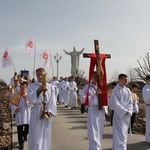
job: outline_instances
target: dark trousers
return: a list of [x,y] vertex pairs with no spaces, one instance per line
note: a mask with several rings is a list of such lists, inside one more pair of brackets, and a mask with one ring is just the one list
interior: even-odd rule
[[136,113],[132,113],[131,120],[131,130],[133,130],[133,125],[135,121],[136,115]]
[[111,126],[113,126],[113,120],[114,110],[112,110],[111,113]]
[[81,105],[81,113],[84,113],[85,111],[85,106],[83,102]]
[[29,129],[29,125],[27,124],[23,124],[25,125],[21,125],[17,126],[18,138],[19,145],[22,146],[24,142],[24,138],[27,137]]

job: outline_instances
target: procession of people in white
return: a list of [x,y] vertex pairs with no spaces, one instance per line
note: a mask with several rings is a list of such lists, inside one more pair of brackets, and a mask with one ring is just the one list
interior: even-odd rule
[[[98,108],[98,98],[97,94],[102,92],[97,88],[96,73],[93,73],[93,77],[88,90],[88,84],[78,90],[77,84],[74,77],[71,77],[71,81],[68,83],[68,77],[60,77],[60,81],[56,76],[47,84],[47,90],[46,94],[47,100],[46,108],[48,111],[50,116],[48,120],[39,119],[43,108],[42,99],[42,84],[41,78],[43,74],[44,70],[38,68],[36,73],[37,79],[34,83],[30,83],[27,88],[27,93],[25,97],[23,96],[19,97],[18,104],[17,106],[15,102],[16,96],[20,91],[18,80],[15,73],[14,78],[15,79],[11,79],[10,88],[10,93],[12,94],[10,98],[10,105],[14,114],[16,114],[16,122],[17,126],[22,125],[29,125],[28,143],[28,150],[50,150],[51,142],[52,117],[57,117],[57,105],[61,104],[65,107],[69,107],[73,110],[78,108],[78,104],[77,91],[79,91],[79,98],[83,107],[84,102],[87,92],[89,92],[89,102],[87,118],[87,133],[89,142],[89,146],[90,150],[102,150],[102,146],[101,144],[103,133],[105,121],[106,108],[104,106],[101,111]],[[127,80],[127,76],[125,74],[121,74],[118,78],[118,83],[111,92],[111,95],[109,95],[109,109],[112,109],[114,111],[113,122],[113,139],[112,150],[127,150],[127,142],[128,130],[130,125],[130,121],[133,111],[133,107],[138,109],[138,105],[135,106],[135,101],[138,101],[139,98],[133,99],[130,89],[126,87]],[[150,113],[149,112],[150,98],[149,82],[147,83],[143,89],[143,97],[146,104],[146,114]],[[150,136],[149,119],[148,115],[146,115],[146,141],[150,143]],[[20,145],[20,148],[24,149],[21,141],[20,143],[20,132],[26,132],[18,130],[18,141]],[[14,91],[12,93],[12,86],[14,87]],[[23,141],[27,140],[24,136]],[[28,81],[23,80],[23,83]],[[85,113],[82,110],[81,113]],[[146,79],[149,81],[150,78]],[[28,105],[26,102],[27,99]]]

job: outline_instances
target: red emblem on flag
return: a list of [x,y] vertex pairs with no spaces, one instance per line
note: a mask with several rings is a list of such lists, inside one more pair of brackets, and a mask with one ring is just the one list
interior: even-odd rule
[[48,53],[44,53],[42,57],[43,59],[47,61],[49,56]]
[[33,42],[31,40],[28,44],[28,47],[33,48]]
[[8,52],[6,51],[5,51],[3,57],[5,60],[8,56]]

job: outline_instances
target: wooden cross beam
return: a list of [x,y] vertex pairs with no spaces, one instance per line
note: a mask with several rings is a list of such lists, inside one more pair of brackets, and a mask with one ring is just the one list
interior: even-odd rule
[[[98,89],[102,89],[102,67],[100,62],[101,58],[100,57],[99,44],[98,40],[94,40],[94,44],[96,57],[96,64],[97,78]],[[98,94],[98,101],[99,109],[102,109],[102,94]],[[83,57],[86,58],[90,58],[91,54],[92,53],[83,53]],[[111,55],[109,54],[105,54],[106,58],[111,58]],[[100,73],[101,71],[101,75]]]

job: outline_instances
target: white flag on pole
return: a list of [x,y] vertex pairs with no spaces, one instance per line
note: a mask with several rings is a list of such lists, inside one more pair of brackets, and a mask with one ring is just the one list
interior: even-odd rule
[[27,45],[25,45],[27,50],[30,57],[34,56],[35,50],[35,38],[34,38],[30,40],[25,44]]
[[51,66],[50,65],[50,54],[49,49],[44,51],[40,54],[40,57],[43,63],[44,68]]
[[4,53],[1,61],[2,65],[3,68],[11,66],[13,66],[13,63],[12,58],[8,49],[6,49]]

